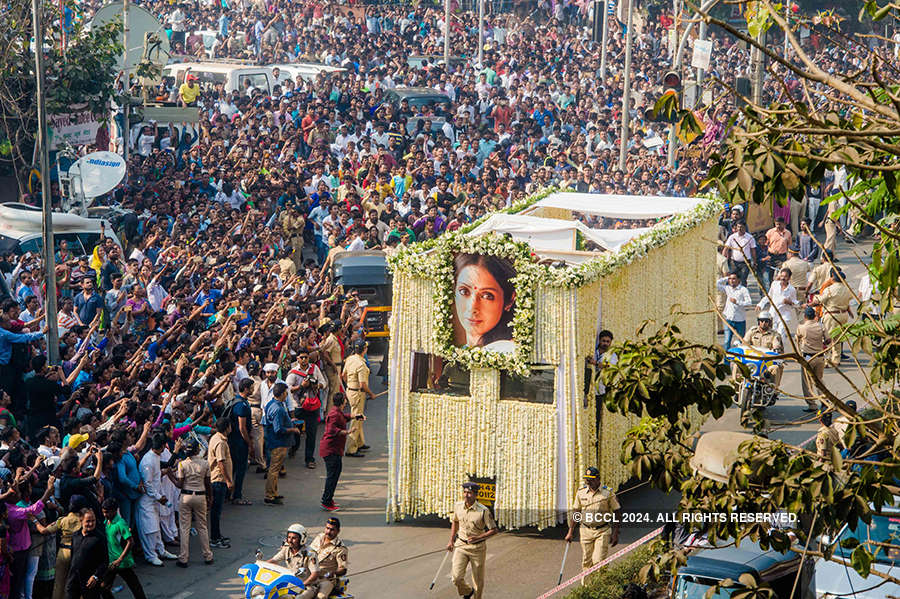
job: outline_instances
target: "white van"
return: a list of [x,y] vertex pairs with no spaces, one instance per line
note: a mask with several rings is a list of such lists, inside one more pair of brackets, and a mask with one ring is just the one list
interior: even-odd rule
[[197,77],[199,86],[204,89],[213,87],[217,84],[223,84],[226,92],[237,91],[243,93],[248,84],[253,87],[259,89],[266,95],[271,95],[275,82],[271,67],[257,66],[243,63],[221,62],[185,62],[169,64],[163,70],[163,77],[174,77],[176,90],[183,83],[188,72]]
[[[0,252],[12,252],[18,255],[28,253],[40,253],[43,247],[42,230],[42,212],[40,208],[21,203],[7,202],[0,205]],[[57,250],[61,241],[66,240],[70,251],[75,255],[90,255],[103,236],[122,246],[110,223],[105,219],[87,218],[73,214],[53,212],[52,219],[54,238],[54,244]]]
[[336,73],[344,73],[347,69],[339,67],[317,63],[285,63],[279,64],[269,65],[269,68],[279,70],[277,81],[280,84],[289,79],[295,82],[298,76],[306,81],[315,79],[322,73],[329,75]]

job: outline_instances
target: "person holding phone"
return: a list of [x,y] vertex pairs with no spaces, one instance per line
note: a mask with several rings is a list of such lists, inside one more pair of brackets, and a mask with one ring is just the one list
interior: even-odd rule
[[326,465],[326,480],[321,502],[322,508],[328,511],[336,511],[341,507],[334,502],[334,495],[339,478],[342,471],[342,458],[347,437],[349,433],[348,424],[353,421],[365,421],[366,417],[362,414],[351,416],[344,412],[345,395],[339,391],[332,397],[332,406],[325,418],[325,429],[320,444],[320,455]]

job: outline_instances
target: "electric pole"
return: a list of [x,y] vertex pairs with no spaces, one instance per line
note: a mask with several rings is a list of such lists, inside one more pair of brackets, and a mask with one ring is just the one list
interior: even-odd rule
[[631,63],[633,32],[633,22],[634,0],[628,0],[628,6],[626,32],[625,65],[624,85],[622,106],[619,160],[619,170],[624,172],[626,168],[626,156],[628,137],[628,127],[630,118],[631,88],[631,80],[632,76],[631,67]]
[[52,211],[50,189],[49,149],[47,143],[48,128],[45,101],[44,78],[43,31],[42,5],[40,0],[32,0],[36,85],[38,130],[36,140],[38,147],[41,178],[42,212],[42,236],[45,272],[45,310],[48,329],[47,335],[48,357],[50,364],[59,365],[59,341],[57,319],[57,307],[54,240],[52,225]]

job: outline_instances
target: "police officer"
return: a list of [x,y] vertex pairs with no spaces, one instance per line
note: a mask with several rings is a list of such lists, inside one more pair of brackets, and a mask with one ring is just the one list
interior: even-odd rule
[[789,269],[791,273],[790,284],[796,289],[798,301],[804,304],[807,292],[809,274],[812,268],[810,263],[800,258],[799,253],[800,249],[798,243],[788,248],[788,258],[781,267]]
[[[823,310],[822,323],[826,330],[830,332],[847,323],[850,317],[850,305],[853,295],[837,271],[832,268],[831,275],[832,283],[826,286],[811,302],[815,305],[821,305]],[[826,361],[826,365],[835,366],[841,362],[841,348],[842,344],[839,339],[833,339],[830,358]]]
[[299,599],[327,599],[336,585],[338,578],[346,574],[348,563],[348,550],[339,537],[341,524],[339,518],[331,517],[326,522],[325,531],[316,536],[310,547],[311,551],[315,554],[318,564],[319,571],[317,577],[311,582],[314,593],[302,594]]
[[316,584],[319,574],[319,569],[316,554],[307,547],[308,535],[304,526],[298,522],[288,526],[285,542],[279,550],[268,562],[286,567],[302,580],[306,589],[300,596],[303,599],[312,599],[316,594]]
[[[453,552],[451,578],[460,596],[466,599],[481,599],[484,589],[484,571],[486,552],[485,540],[498,532],[498,527],[488,508],[476,501],[477,493],[481,487],[476,483],[467,482],[462,484],[463,492],[463,499],[455,503],[451,518],[451,537],[446,549]],[[473,584],[470,586],[465,579],[466,567],[471,564]]]
[[375,398],[368,385],[370,370],[365,361],[366,344],[365,340],[356,340],[352,346],[352,354],[345,359],[342,376],[346,385],[347,395],[350,404],[352,421],[347,440],[346,457],[363,457],[361,450],[370,449],[365,443],[362,420],[355,417],[364,414],[366,398]]
[[832,426],[832,416],[831,412],[819,409],[818,418],[821,425],[816,435],[816,449],[819,456],[830,459],[832,448],[836,446],[840,449],[841,440],[840,436]]
[[[782,354],[784,350],[783,342],[781,335],[772,329],[772,317],[770,313],[766,311],[761,311],[757,317],[758,324],[750,329],[745,336],[743,341],[745,345],[761,348]],[[782,376],[783,364],[770,364],[767,369],[768,373],[773,377],[775,386],[779,388]]]
[[585,485],[576,492],[572,511],[579,513],[570,519],[569,530],[565,538],[567,543],[573,540],[576,526],[581,525],[580,541],[583,553],[582,565],[583,570],[587,570],[607,557],[610,546],[615,546],[618,542],[619,529],[618,525],[620,505],[614,492],[604,485],[600,484],[598,468],[590,467],[585,470],[584,479]]
[[336,335],[340,327],[340,321],[333,321],[322,324],[319,328],[320,334],[326,335],[319,348],[323,359],[324,373],[328,381],[327,399],[324,411],[325,415],[330,411],[335,393],[342,392],[341,381],[341,371],[343,364],[341,347]]
[[196,440],[189,439],[183,443],[185,458],[178,463],[176,471],[176,478],[181,489],[179,512],[179,528],[180,550],[177,565],[183,568],[188,567],[189,555],[190,534],[192,519],[199,539],[203,556],[206,564],[213,563],[213,554],[210,547],[207,523],[208,500],[211,496],[210,491],[211,486],[208,460],[199,456],[199,446]]
[[[816,317],[815,309],[807,305],[804,311],[804,321],[798,326],[796,336],[798,346],[814,375],[821,381],[824,375],[825,359],[823,353],[830,340],[827,332],[822,324]],[[811,412],[817,412],[818,404],[813,398],[815,386],[814,379],[803,369],[801,376],[803,395],[808,407],[804,411]]]

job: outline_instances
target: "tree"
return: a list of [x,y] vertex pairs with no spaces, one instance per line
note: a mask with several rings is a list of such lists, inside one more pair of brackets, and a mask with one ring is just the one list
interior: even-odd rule
[[[613,347],[619,363],[605,365],[601,374],[607,387],[606,406],[612,411],[644,415],[642,423],[631,431],[622,453],[635,476],[667,492],[679,491],[681,511],[772,513],[781,509],[804,515],[790,531],[755,523],[726,522],[709,524],[710,539],[728,542],[749,538],[769,547],[836,561],[834,545],[822,542],[822,534],[834,538],[846,523],[853,530],[867,525],[883,506],[896,505],[900,492],[900,337],[900,171],[900,71],[893,65],[894,44],[870,47],[863,36],[841,32],[839,20],[823,13],[802,22],[824,41],[856,58],[843,63],[848,72],[829,72],[816,63],[796,37],[797,20],[785,23],[782,5],[760,0],[749,4],[747,34],[707,13],[699,13],[705,21],[762,50],[768,58],[769,102],[759,106],[750,102],[729,121],[729,134],[713,157],[706,184],[732,203],[801,200],[808,186],[820,185],[829,171],[844,168],[851,184],[824,200],[843,204],[831,218],[849,215],[855,231],[871,230],[875,242],[869,274],[876,293],[860,305],[861,321],[832,330],[832,337],[851,341],[861,384],[856,386],[860,406],[870,406],[857,415],[818,379],[795,344],[786,348],[784,358],[796,361],[814,379],[825,408],[851,420],[842,443],[849,449],[822,454],[764,437],[768,424],[757,415],[753,425],[757,436],[742,445],[725,483],[698,476],[690,464],[697,435],[686,424],[690,409],[717,415],[727,400],[728,375],[720,348],[698,346],[682,338],[676,328],[666,324],[646,340],[629,341]],[[851,553],[850,565],[863,576],[900,584],[900,579],[875,560],[878,554],[900,551],[900,539],[880,544],[850,540],[841,547]],[[644,575],[654,578],[683,564],[686,556],[677,547],[663,546],[661,557],[645,567]],[[775,27],[788,35],[790,57],[755,42],[757,31]],[[876,21],[900,17],[899,7],[867,0],[859,17]],[[676,128],[686,127],[688,111],[677,111]],[[746,596],[767,596],[767,588],[750,588]],[[840,274],[836,284],[850,286]]]
[[[43,20],[44,34],[46,107],[49,114],[66,112],[70,105],[87,103],[94,112],[103,119],[108,111],[108,100],[113,95],[117,69],[117,61],[122,52],[121,38],[122,34],[121,24],[112,23],[87,32],[85,20],[75,12],[79,10],[73,2],[67,1],[63,7],[64,14],[56,3],[45,3]],[[27,0],[13,0],[0,11],[0,28],[4,33],[0,38],[0,108],[3,116],[0,131],[0,173],[15,175],[22,190],[22,172],[31,166],[37,126],[36,86],[31,3]]]

